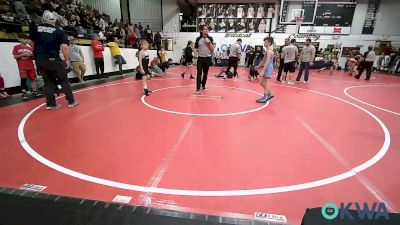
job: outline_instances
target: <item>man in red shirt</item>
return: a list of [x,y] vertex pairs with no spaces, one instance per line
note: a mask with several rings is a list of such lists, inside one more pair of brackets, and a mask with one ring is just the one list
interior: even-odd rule
[[33,61],[33,49],[27,43],[28,39],[27,35],[23,34],[19,34],[18,39],[21,44],[14,46],[12,54],[17,61],[21,79],[22,99],[25,100],[29,100],[26,92],[28,88],[27,87],[27,79],[29,78],[31,82],[32,92],[35,97],[39,97],[42,95],[37,91],[36,77],[36,73]]
[[[105,77],[104,72],[104,59],[103,54],[104,48],[103,44],[99,41],[99,35],[95,35],[94,39],[91,44],[91,45],[93,52],[95,62],[96,72],[99,79]],[[101,70],[101,76],[100,74],[99,70],[100,72]]]

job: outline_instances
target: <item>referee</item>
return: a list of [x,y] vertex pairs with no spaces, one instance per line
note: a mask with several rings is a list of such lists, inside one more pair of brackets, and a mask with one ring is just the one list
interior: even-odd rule
[[229,56],[228,67],[226,70],[226,74],[231,70],[229,69],[233,68],[234,71],[232,75],[231,76],[233,77],[229,77],[228,75],[226,75],[225,74],[224,79],[229,78],[236,77],[237,76],[237,72],[238,64],[240,60],[241,54],[241,49],[242,39],[238,38],[236,43],[235,43],[230,46]]
[[[74,98],[67,76],[66,67],[70,67],[68,42],[66,34],[62,30],[55,26],[57,18],[54,14],[47,10],[43,14],[43,18],[44,24],[38,25],[40,26],[31,27],[30,34],[30,38],[33,42],[34,54],[38,71],[42,74],[44,81],[44,90],[46,97],[46,101],[47,105],[46,110],[52,110],[62,106],[56,103],[55,96],[55,92],[56,88],[55,83],[56,78],[60,83],[66,96],[68,103],[68,107],[71,108],[77,106],[78,102]],[[61,59],[59,54],[60,48],[64,56],[64,63]]]
[[[197,67],[197,77],[196,94],[200,94],[200,84],[202,89],[202,90],[206,90],[206,84],[210,63],[211,65],[211,56],[214,51],[213,41],[212,37],[208,36],[208,29],[206,25],[201,25],[200,28],[200,35],[196,40],[195,45],[195,49],[196,49],[198,54]],[[203,77],[202,75],[203,72]]]

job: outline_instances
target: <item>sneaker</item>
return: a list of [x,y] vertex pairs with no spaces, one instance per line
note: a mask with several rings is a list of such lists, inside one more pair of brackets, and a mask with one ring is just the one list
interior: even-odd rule
[[22,96],[22,100],[28,100],[28,97],[26,93],[23,93]]
[[151,93],[153,92],[147,89],[144,89],[144,95],[146,96],[150,96],[150,92]]
[[303,83],[307,84],[309,82],[307,81],[303,81]]
[[62,106],[61,104],[56,104],[56,106],[48,106],[47,105],[46,110],[53,110],[58,108]]
[[190,79],[194,79],[196,78],[191,75],[190,76]]
[[2,93],[0,93],[0,98],[6,98],[7,96]]
[[195,93],[196,94],[200,94],[200,90],[198,88]]
[[78,104],[79,106],[79,102],[78,101],[74,101],[74,103],[70,104],[68,104],[68,108],[72,108],[77,106]]
[[264,95],[263,97],[255,101],[258,103],[266,103],[267,101],[267,99]]
[[274,97],[271,93],[268,93],[267,97],[266,98],[267,102],[268,101]]
[[294,82],[290,81],[289,81],[286,83],[290,85],[295,84]]
[[203,90],[207,90],[207,88],[205,87],[200,88]]
[[33,96],[37,98],[42,96],[43,95],[39,92],[35,92],[34,91]]

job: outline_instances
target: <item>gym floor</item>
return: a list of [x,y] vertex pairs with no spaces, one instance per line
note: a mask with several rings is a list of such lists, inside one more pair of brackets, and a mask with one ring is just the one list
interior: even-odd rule
[[385,202],[389,212],[400,212],[400,169],[400,101],[400,78],[381,74],[373,74],[371,81],[357,80],[342,71],[316,73],[311,70],[310,83],[282,84],[271,78],[271,89],[275,96],[268,104],[258,104],[254,101],[261,97],[262,89],[260,85],[247,79],[247,69],[239,68],[239,78],[235,80],[221,80],[213,77],[220,71],[217,67],[211,67],[206,91],[194,96],[195,80],[179,77],[184,68],[176,67],[168,70],[167,77],[150,79],[149,88],[154,91],[150,97],[143,97],[142,82],[129,78],[115,81],[75,91],[75,96],[80,102],[79,107],[68,109],[64,98],[57,100],[64,106],[54,111],[45,111],[44,98],[0,108],[0,164],[0,186],[18,188],[25,184],[44,185],[46,193],[107,201],[112,201],[117,195],[132,197],[128,204],[198,213],[254,219],[255,211],[286,216],[289,224],[299,224],[307,208],[321,207],[328,202]]

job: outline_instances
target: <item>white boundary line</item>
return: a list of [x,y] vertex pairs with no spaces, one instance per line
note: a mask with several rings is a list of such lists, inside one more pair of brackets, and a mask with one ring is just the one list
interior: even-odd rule
[[344,94],[354,100],[364,104],[372,107],[386,112],[391,113],[395,115],[400,116],[400,113],[396,112],[380,107],[377,106],[366,102],[354,97],[347,92],[351,89],[363,87],[373,87],[377,86],[382,87],[400,87],[400,86],[388,85],[364,85],[362,86],[355,86],[349,87],[345,89],[344,90]]
[[[195,190],[185,190],[165,188],[161,188],[142,186],[123,183],[100,178],[81,173],[64,167],[53,162],[47,159],[34,150],[28,143],[26,140],[24,132],[24,127],[30,116],[45,104],[41,104],[29,112],[21,121],[18,128],[18,137],[22,146],[28,154],[43,164],[53,169],[70,176],[90,182],[112,187],[124,189],[141,192],[149,192],[163,194],[187,196],[235,196],[258,195],[295,191],[318,187],[344,180],[351,177],[372,166],[382,159],[389,150],[391,139],[389,131],[383,122],[376,116],[362,107],[348,101],[328,94],[296,87],[284,86],[286,87],[311,92],[332,98],[354,106],[367,114],[377,121],[384,133],[384,142],[377,154],[367,161],[360,165],[348,171],[335,176],[305,183],[292,185],[268,188],[237,190],[217,190],[213,191]],[[107,85],[101,87],[111,86],[113,85]],[[96,88],[92,88],[88,90],[95,89]]]
[[[269,101],[265,104],[263,104],[259,107],[254,109],[245,111],[230,113],[213,114],[211,113],[191,113],[181,112],[163,109],[152,105],[147,102],[146,102],[144,94],[141,99],[143,103],[144,104],[149,107],[156,110],[169,113],[181,115],[192,116],[213,117],[242,115],[243,114],[255,112],[260,110],[263,109],[269,105]],[[225,86],[212,85],[208,85],[208,87],[212,87],[225,88],[240,90],[245,91],[256,94],[256,95],[263,96],[263,95],[257,92],[250,90],[241,88]],[[182,88],[194,86],[195,85],[189,85],[185,86],[174,86],[153,90],[153,92],[176,88]]]

